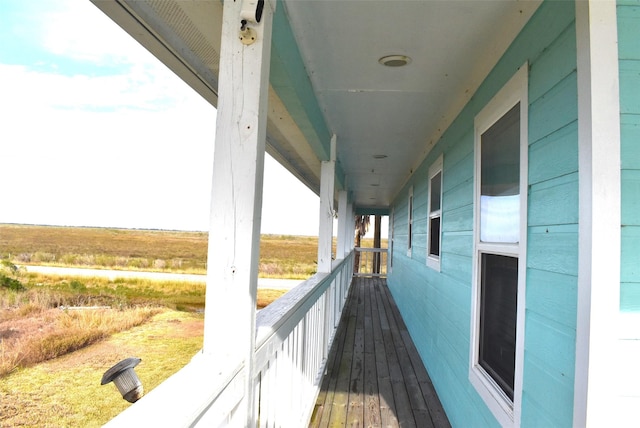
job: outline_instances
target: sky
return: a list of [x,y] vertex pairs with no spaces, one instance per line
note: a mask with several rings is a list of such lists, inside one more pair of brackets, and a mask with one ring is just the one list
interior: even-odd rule
[[[210,197],[216,110],[122,30],[88,0],[0,0],[0,223],[13,223],[185,230],[208,230]],[[262,221],[262,233],[301,235],[318,235],[319,198],[270,157],[266,155]]]

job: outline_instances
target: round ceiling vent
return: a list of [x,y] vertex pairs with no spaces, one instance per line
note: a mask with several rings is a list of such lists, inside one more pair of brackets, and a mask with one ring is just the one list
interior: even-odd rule
[[411,58],[407,56],[403,55],[390,55],[379,58],[379,62],[381,64],[390,67],[401,67],[406,65],[411,62]]

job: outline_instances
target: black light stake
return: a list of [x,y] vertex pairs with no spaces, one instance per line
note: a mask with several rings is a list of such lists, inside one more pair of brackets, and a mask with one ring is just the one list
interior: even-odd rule
[[135,402],[142,397],[144,393],[142,384],[133,368],[141,362],[141,358],[130,357],[121,361],[106,371],[102,378],[101,385],[104,385],[113,381],[124,399],[131,403]]

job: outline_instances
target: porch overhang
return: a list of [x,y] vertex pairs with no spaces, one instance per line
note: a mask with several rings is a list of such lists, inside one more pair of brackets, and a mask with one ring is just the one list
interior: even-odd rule
[[[274,14],[268,111],[266,151],[316,194],[320,192],[321,162],[329,160],[331,135],[337,135],[336,190],[349,190],[358,212],[374,213],[389,207],[443,133],[539,5],[540,1],[374,2],[345,1],[341,2],[281,0]],[[218,101],[218,81],[223,3],[216,0],[189,1],[167,0],[92,0],[92,2],[215,107]],[[378,59],[391,54],[400,54],[410,59],[407,67],[385,67]]]

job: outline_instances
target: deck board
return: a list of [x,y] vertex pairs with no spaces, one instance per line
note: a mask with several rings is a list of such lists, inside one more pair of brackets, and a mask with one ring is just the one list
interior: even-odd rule
[[361,427],[451,427],[448,420],[396,305],[386,285],[386,280],[378,278],[355,278],[328,360],[326,371],[310,425],[312,427],[334,427],[338,426]]

